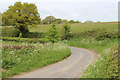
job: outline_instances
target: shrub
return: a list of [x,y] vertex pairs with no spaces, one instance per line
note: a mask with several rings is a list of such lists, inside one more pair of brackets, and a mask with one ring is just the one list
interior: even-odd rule
[[52,28],[50,29],[47,37],[49,40],[50,41],[53,43],[55,43],[59,41],[60,40],[59,35],[57,31],[57,26],[56,28],[55,24],[52,24]]
[[67,22],[64,26],[65,34],[65,39],[68,39],[66,40],[70,39],[70,27]]
[[118,45],[115,45],[115,47],[114,45],[110,51],[109,55],[107,57],[106,72],[107,77],[112,78],[118,78]]
[[2,40],[5,41],[10,41],[21,42],[34,43],[41,42],[39,43],[44,43],[49,42],[49,40],[45,38],[37,39],[39,38],[22,38],[10,37],[2,37]]
[[99,32],[99,33],[96,38],[98,40],[102,40],[109,39],[114,38],[112,39],[118,38],[118,32]]
[[2,29],[2,33],[1,33],[3,37],[18,37],[20,33],[20,32],[17,28],[11,27],[3,27]]
[[21,37],[26,38],[42,38],[46,36],[47,34],[48,33],[38,32],[28,32],[23,35],[22,36],[22,32],[21,34],[20,32],[17,28],[11,27],[4,27],[3,26],[2,31],[0,34],[3,36],[1,37],[19,37],[23,38]]
[[41,38],[45,37],[46,33],[40,32],[29,32],[25,34],[24,33],[24,38]]

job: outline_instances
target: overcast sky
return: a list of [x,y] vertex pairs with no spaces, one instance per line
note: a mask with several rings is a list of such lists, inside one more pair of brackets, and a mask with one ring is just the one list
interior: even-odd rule
[[38,8],[38,10],[42,19],[46,17],[47,16],[55,16],[57,18],[67,19],[69,20],[73,19],[74,20],[84,21],[88,20],[97,21],[117,21],[118,19],[118,1],[120,0],[0,0],[0,9],[1,9],[0,11],[3,12],[7,10],[8,8],[8,6],[12,5],[16,2],[19,1],[24,2],[35,3]]

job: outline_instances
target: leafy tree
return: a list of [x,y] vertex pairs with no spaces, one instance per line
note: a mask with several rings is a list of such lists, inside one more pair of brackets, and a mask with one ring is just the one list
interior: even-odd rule
[[44,24],[51,24],[52,23],[57,19],[53,16],[49,16],[45,18],[42,22]]
[[75,23],[75,21],[74,20],[70,20],[69,23]]
[[97,21],[97,23],[102,23],[99,21]]
[[69,22],[65,19],[64,18],[62,22],[64,23],[66,23]]
[[76,21],[75,23],[80,23],[80,21]]
[[44,20],[46,19],[42,20],[42,24],[48,24],[46,20]]
[[67,22],[66,24],[65,22],[64,26],[65,34],[65,39],[70,39],[70,27]]
[[56,28],[55,24],[52,24],[52,28],[51,28],[47,37],[49,40],[50,41],[53,43],[55,43],[59,41],[60,40],[59,35],[57,31],[57,26]]
[[60,24],[62,24],[62,19],[57,19],[56,18],[55,23]]
[[35,4],[29,3],[31,4],[27,3],[23,3],[23,4],[20,2],[16,2],[13,6],[9,6],[9,9],[5,12],[3,14],[3,20],[2,18],[3,25],[10,25],[14,26],[19,29],[22,34],[24,34],[30,31],[28,29],[27,26],[29,25],[36,24],[40,23],[40,16],[37,10],[37,6]]

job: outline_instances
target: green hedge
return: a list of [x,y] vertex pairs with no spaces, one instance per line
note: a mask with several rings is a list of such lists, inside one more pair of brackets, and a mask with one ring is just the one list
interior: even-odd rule
[[[119,77],[118,73],[119,75],[118,66],[119,66],[118,59],[118,45],[113,46],[110,50],[110,52],[108,56],[107,57],[106,71],[106,76],[111,78],[118,78]],[[118,79],[116,79],[116,80],[117,80]]]
[[45,38],[47,34],[48,33],[38,32],[30,32],[25,34],[24,33],[25,38]]
[[[0,33],[2,36],[3,37],[19,37],[20,32],[19,29],[18,29],[14,27],[2,27],[2,31]],[[48,33],[40,32],[31,32],[24,34],[25,37],[23,38],[44,38],[47,34]]]
[[1,33],[3,37],[18,37],[20,33],[20,32],[17,28],[11,27],[2,27],[2,32],[1,30],[0,35]]
[[99,32],[99,33],[96,38],[98,40],[102,40],[114,38],[113,39],[120,37],[118,33],[119,32]]
[[2,37],[2,40],[5,41],[9,41],[22,42],[34,43],[41,42],[39,43],[44,43],[49,42],[49,40],[45,38],[40,38],[42,39],[36,38],[24,38],[12,37]]

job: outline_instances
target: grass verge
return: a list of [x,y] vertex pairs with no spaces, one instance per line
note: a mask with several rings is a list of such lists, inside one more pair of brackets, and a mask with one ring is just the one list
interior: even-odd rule
[[[118,51],[117,48],[112,52],[109,51],[113,49],[110,48],[114,45],[117,45],[118,44],[118,40],[116,39],[108,39],[107,41],[107,39],[99,41],[93,38],[73,38],[67,42],[70,46],[73,46],[83,48],[89,49],[93,50],[98,53],[99,57],[97,61],[96,61],[85,70],[83,76],[82,74],[82,78],[118,78],[118,62],[115,60],[118,60],[118,56],[116,54],[114,55],[113,54],[114,51]],[[110,57],[113,56],[115,56],[114,60]],[[110,67],[111,65],[115,65],[114,66]]]
[[55,43],[57,44],[52,45],[54,44],[36,44],[32,46],[26,47],[25,47],[22,45],[23,48],[17,48],[20,47],[19,45],[17,46],[14,45],[13,47],[6,47],[8,48],[3,47],[2,54],[3,54],[2,57],[2,66],[4,70],[2,74],[2,76],[3,78],[8,77],[12,77],[12,76],[20,74],[22,72],[27,72],[41,67],[45,66],[49,64],[53,64],[54,63],[62,60],[70,55],[70,50],[68,46],[64,44],[60,43]]

